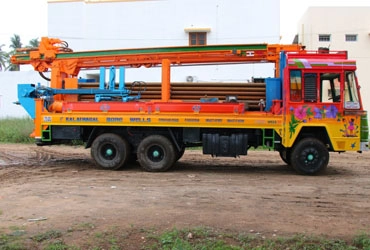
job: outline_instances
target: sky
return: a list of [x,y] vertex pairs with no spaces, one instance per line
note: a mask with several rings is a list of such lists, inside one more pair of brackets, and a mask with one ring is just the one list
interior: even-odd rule
[[[47,0],[1,0],[0,6],[3,11],[1,16],[2,22],[0,30],[0,45],[5,44],[2,49],[8,52],[9,48],[10,38],[15,34],[20,35],[22,43],[25,45],[32,39],[47,36]],[[309,6],[370,6],[370,0],[280,0],[280,25],[281,43],[291,43],[297,31],[297,24]],[[68,18],[68,14],[66,12],[66,18]]]

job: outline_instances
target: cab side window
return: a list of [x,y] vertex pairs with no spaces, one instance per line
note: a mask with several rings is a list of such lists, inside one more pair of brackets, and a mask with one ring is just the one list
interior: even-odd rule
[[341,96],[341,82],[340,84],[341,74],[339,73],[321,73],[320,76],[320,101],[323,102],[331,102],[329,103],[336,102],[340,102]]
[[302,74],[300,70],[291,70],[290,73],[290,100],[294,102],[298,102],[302,101]]

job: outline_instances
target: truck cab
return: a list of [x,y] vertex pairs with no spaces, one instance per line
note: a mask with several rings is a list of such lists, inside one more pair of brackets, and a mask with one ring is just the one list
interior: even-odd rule
[[[284,113],[286,117],[286,123],[283,141],[284,149],[282,153],[283,157],[289,161],[301,161],[302,170],[297,167],[299,172],[316,171],[308,167],[316,158],[325,159],[329,157],[328,151],[342,152],[347,151],[356,151],[360,152],[368,150],[367,115],[363,108],[359,91],[360,87],[356,75],[356,63],[352,60],[348,60],[346,52],[338,51],[319,50],[314,52],[296,53],[286,53],[286,58],[282,57],[282,60],[286,59],[286,68],[284,68]],[[303,142],[306,146],[311,145],[311,151],[306,148],[299,154],[293,150],[298,148]],[[288,162],[296,167],[297,163]],[[305,164],[308,169],[303,169]],[[313,157],[318,154],[321,157]],[[294,151],[295,156],[291,156]]]

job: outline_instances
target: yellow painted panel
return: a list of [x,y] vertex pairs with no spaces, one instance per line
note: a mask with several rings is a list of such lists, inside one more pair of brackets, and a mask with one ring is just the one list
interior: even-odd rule
[[181,114],[177,113],[161,114],[149,114],[137,112],[133,112],[129,114],[98,112],[100,113],[84,113],[44,113],[42,116],[42,124],[49,125],[57,125],[98,126],[136,126],[183,127],[202,127],[235,128],[270,128],[275,129],[280,135],[282,130],[282,119],[281,117],[261,115],[243,115],[197,114]]

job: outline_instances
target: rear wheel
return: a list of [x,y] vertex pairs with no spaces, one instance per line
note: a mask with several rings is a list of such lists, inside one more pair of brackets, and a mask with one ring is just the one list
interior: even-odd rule
[[147,171],[154,172],[162,172],[168,170],[174,163],[177,158],[172,142],[164,136],[160,135],[152,135],[143,139],[139,145],[137,150],[137,154],[138,160],[142,168]]
[[130,154],[130,149],[129,145],[125,139],[116,134],[108,133],[100,135],[96,138],[92,144],[91,149],[91,153],[92,157],[97,165],[105,169],[116,170],[123,166],[126,162],[128,158],[129,152]]
[[328,164],[329,160],[329,154],[328,150],[324,144],[320,140],[313,138],[301,139],[293,149],[291,153],[291,164],[296,171],[302,174],[309,175],[314,175],[319,173],[325,170]]

